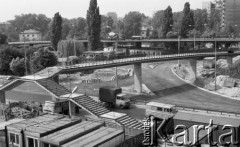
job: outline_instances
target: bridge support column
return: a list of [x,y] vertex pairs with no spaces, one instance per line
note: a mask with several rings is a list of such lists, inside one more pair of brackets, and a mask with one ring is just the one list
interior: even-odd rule
[[197,60],[195,59],[190,59],[190,65],[193,72],[195,76],[196,79],[197,76]]
[[227,56],[226,59],[229,66],[230,67],[232,67],[233,63],[232,57],[231,56]]
[[138,92],[136,93],[141,93],[142,91],[142,74],[141,63],[138,63],[134,64],[134,84],[135,90]]

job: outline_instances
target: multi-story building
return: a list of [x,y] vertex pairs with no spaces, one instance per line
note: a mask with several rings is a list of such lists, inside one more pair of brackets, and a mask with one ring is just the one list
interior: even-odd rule
[[141,29],[141,36],[145,38],[151,36],[151,35],[153,31],[153,27],[151,26],[143,26]]
[[22,41],[41,41],[42,36],[41,33],[41,32],[31,29],[30,30],[26,30],[20,33],[19,36],[19,40]]
[[222,17],[222,26],[226,26],[230,25],[234,27],[235,32],[238,33],[240,32],[239,29],[240,31],[240,18],[239,20],[240,14],[240,1],[238,0],[223,0]]
[[210,14],[213,8],[214,8],[214,4],[210,1],[205,1],[207,2],[202,2],[202,9],[206,9],[208,14]]

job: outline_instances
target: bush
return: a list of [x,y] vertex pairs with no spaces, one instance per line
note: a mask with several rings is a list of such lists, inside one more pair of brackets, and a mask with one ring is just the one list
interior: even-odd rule
[[54,53],[48,50],[50,49],[47,48],[40,48],[39,50],[32,55],[30,62],[30,67],[31,73],[34,73],[44,69],[44,68],[53,66],[57,65],[58,61],[58,59]]
[[13,58],[10,64],[10,69],[13,73],[15,75],[20,76],[24,76],[25,74],[25,62],[24,58],[20,58],[18,57],[14,59]]
[[18,57],[21,58],[23,57],[23,53],[19,50],[11,46],[7,45],[4,45],[0,46],[0,74],[12,74],[12,71],[10,69],[10,63],[12,60],[13,59]]

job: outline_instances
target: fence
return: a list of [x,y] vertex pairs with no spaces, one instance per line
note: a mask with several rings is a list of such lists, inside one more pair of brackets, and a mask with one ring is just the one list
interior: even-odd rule
[[209,113],[222,115],[226,115],[230,116],[229,115],[233,116],[240,117],[240,113],[233,112],[229,111],[225,111],[216,109],[209,109],[211,108],[206,109],[202,108],[194,107],[178,106],[176,106],[177,111],[178,110],[193,111],[197,111],[195,112],[199,111],[207,113]]
[[142,140],[143,142],[143,137],[144,137],[143,133],[140,134],[131,138],[127,139],[122,143],[117,146],[118,147],[143,147]]

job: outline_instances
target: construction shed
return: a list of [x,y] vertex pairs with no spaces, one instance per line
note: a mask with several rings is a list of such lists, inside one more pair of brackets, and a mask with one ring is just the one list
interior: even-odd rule
[[59,147],[80,137],[85,135],[104,126],[104,123],[102,122],[84,121],[83,122],[76,124],[70,127],[68,127],[50,134],[41,138],[40,141],[43,143],[41,144],[45,147],[46,146],[52,145],[50,146],[55,146]]
[[39,147],[40,145],[40,138],[62,129],[76,124],[81,122],[81,118],[75,119],[71,119],[67,116],[55,114],[54,115],[46,114],[41,116],[29,119],[12,124],[7,126],[6,128],[8,140],[7,143],[10,147],[12,146],[21,147]]
[[124,131],[122,130],[118,130],[114,128],[113,128],[102,127],[98,129],[77,139],[70,142],[62,146],[63,147],[92,147],[96,146],[101,147],[113,147],[118,145],[123,142],[124,142]]

